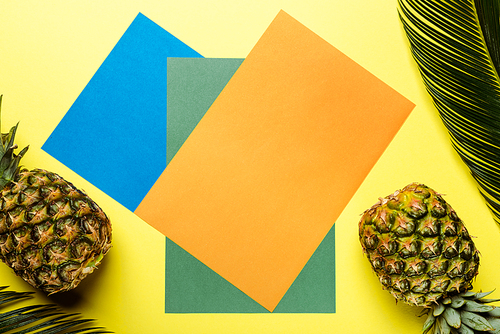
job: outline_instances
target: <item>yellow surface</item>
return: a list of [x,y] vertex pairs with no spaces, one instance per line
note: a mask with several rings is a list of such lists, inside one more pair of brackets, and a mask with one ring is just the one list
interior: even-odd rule
[[[113,248],[98,271],[87,278],[70,296],[45,297],[37,292],[36,302],[54,301],[71,311],[80,312],[86,317],[99,319],[98,323],[118,333],[418,333],[424,319],[417,316],[420,309],[396,303],[381,287],[361,252],[357,236],[357,223],[362,212],[382,197],[414,181],[422,182],[441,192],[465,222],[482,255],[482,263],[475,289],[489,290],[497,287],[500,274],[496,258],[500,251],[500,233],[466,169],[452,149],[445,131],[425,91],[411,56],[396,12],[396,1],[378,0],[240,1],[228,0],[136,1],[76,0],[52,1],[14,1],[0,0],[0,93],[4,94],[2,122],[5,130],[19,120],[18,145],[31,145],[23,164],[28,168],[41,167],[57,172],[87,191],[112,218],[114,231]],[[281,8],[286,12],[384,81],[417,105],[399,133],[370,173],[336,223],[337,314],[164,314],[164,259],[165,237],[40,149],[44,142],[136,15],[141,12],[206,57],[245,57]],[[0,283],[18,290],[32,290],[4,265],[0,265]]]

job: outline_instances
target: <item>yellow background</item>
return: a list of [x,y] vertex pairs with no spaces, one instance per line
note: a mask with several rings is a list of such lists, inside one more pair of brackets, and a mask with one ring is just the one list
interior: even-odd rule
[[[56,302],[69,311],[78,312],[117,333],[418,333],[425,319],[417,317],[421,309],[398,303],[383,290],[361,251],[357,235],[357,224],[361,213],[377,201],[378,197],[385,196],[413,181],[422,182],[442,193],[466,224],[482,256],[480,271],[474,288],[484,290],[496,289],[500,271],[495,257],[500,253],[500,232],[467,170],[452,148],[446,132],[424,88],[412,58],[398,17],[396,0],[311,0],[305,1],[247,0],[111,1],[107,0],[15,1],[0,0],[0,94],[4,95],[2,114],[3,132],[19,121],[18,146],[31,145],[23,164],[29,168],[39,167],[55,171],[85,190],[109,215],[113,223],[113,247],[98,270],[68,295],[48,297],[36,292],[36,302]],[[398,134],[357,192],[336,223],[337,313],[330,314],[164,314],[164,283],[165,237],[96,188],[41,150],[42,145],[135,17],[139,11],[206,57],[245,57],[281,8],[412,101],[416,107]],[[0,283],[20,291],[33,290],[4,265],[0,265]]]

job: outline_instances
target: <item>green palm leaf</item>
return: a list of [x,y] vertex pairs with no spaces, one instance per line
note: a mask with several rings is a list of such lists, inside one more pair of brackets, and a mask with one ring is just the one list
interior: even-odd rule
[[[80,319],[77,314],[70,314],[61,312],[56,306],[48,304],[42,305],[30,305],[2,312],[0,312],[0,333],[22,334],[27,333],[60,334],[64,333],[69,334],[74,334],[78,333],[87,334],[112,333],[108,331],[104,331],[101,327],[90,327],[85,326],[93,320],[86,319]],[[6,309],[6,303],[19,302],[31,297],[32,293],[8,291],[4,290],[8,287],[0,287],[0,309]]]
[[420,0],[398,0],[400,18],[409,41],[411,51],[420,71],[425,86],[432,98],[441,118],[449,133],[453,146],[469,169],[495,218],[496,222],[500,224],[500,36],[500,0],[446,0],[442,1]]

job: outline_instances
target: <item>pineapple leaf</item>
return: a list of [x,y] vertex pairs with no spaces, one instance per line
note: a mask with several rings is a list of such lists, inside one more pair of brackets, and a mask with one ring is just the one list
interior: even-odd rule
[[14,179],[15,175],[19,172],[20,168],[20,161],[30,146],[28,146],[23,149],[16,155],[13,154],[13,150],[17,147],[12,145],[5,154],[0,160],[0,189],[2,188]]
[[434,307],[433,314],[436,318],[437,317],[442,314],[445,310],[445,306],[444,305],[440,303],[441,304],[439,304]]
[[14,139],[15,141],[15,135],[17,131],[18,125],[17,123],[15,126],[11,128],[11,129],[6,137],[6,142],[8,142],[6,146],[5,144],[5,148],[8,149],[11,147],[15,146]]
[[475,299],[480,299],[485,297],[489,295],[495,291],[493,290],[491,291],[485,292],[481,292],[475,293],[474,298]]
[[3,155],[0,160],[0,176],[3,176],[5,170],[8,169],[9,165],[10,165],[12,160],[13,152],[16,147],[9,147],[11,148],[7,149]]
[[500,224],[500,145],[500,76],[500,0],[464,0],[460,1],[446,0],[439,1],[421,0],[398,0],[400,18],[408,39],[411,52],[420,72],[424,84],[433,101],[448,132],[453,146],[477,182],[479,190],[493,214],[496,222]]
[[458,333],[463,334],[474,334],[475,332],[470,328],[464,324],[463,323],[459,329],[458,328]]
[[454,328],[459,328],[461,324],[461,321],[459,312],[454,309],[450,307],[447,307],[443,313],[443,317],[450,326]]
[[444,317],[439,317],[437,321],[438,329],[439,327],[439,332],[437,333],[446,334],[450,334],[451,330],[451,328],[448,324]]
[[463,306],[466,300],[459,296],[454,296],[453,298],[452,296],[451,306],[454,308],[459,308]]
[[500,317],[500,308],[498,307],[494,307],[494,309],[488,312],[488,315],[495,317]]
[[489,323],[486,318],[483,317],[475,313],[474,313],[467,311],[461,311],[460,314],[461,315],[462,323],[475,330],[480,331],[487,331],[494,330],[494,328]]
[[[14,150],[17,149],[17,145],[15,143],[15,136],[19,123],[12,127],[8,133],[7,133],[0,133],[0,189],[4,187],[13,179],[15,175],[19,170],[19,164],[21,159],[24,155],[28,149],[28,147],[24,147],[18,155],[14,154]],[[0,115],[1,113],[1,109],[2,95],[0,95]],[[1,124],[0,126],[0,132],[1,132]]]
[[484,304],[496,302],[500,301],[500,299],[478,299],[477,301]]
[[482,304],[471,300],[467,300],[464,305],[463,310],[471,312],[488,312],[494,309],[494,307],[492,306]]
[[496,334],[499,330],[500,332],[500,319],[496,317],[488,317],[487,319],[491,326],[495,328],[495,332]]
[[429,332],[429,331],[435,323],[436,322],[436,318],[434,316],[432,312],[429,312],[429,314],[425,322],[424,323],[422,330],[422,333],[426,333]]
[[470,290],[460,294],[463,298],[469,298],[474,297],[479,293],[474,292]]

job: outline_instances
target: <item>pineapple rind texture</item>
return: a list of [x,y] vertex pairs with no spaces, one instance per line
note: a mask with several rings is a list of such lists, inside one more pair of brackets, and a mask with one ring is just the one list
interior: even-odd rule
[[109,219],[97,204],[71,183],[54,173],[40,169],[29,171],[25,169],[18,173],[13,181],[2,189],[0,199],[0,259],[13,269],[15,273],[21,277],[31,285],[49,294],[65,291],[75,288],[84,278],[94,270],[111,246],[111,225]]
[[383,286],[397,299],[412,305],[428,307],[437,303],[443,298],[465,292],[472,288],[472,280],[477,275],[479,266],[479,254],[464,224],[450,205],[436,192],[423,184],[413,183],[380,200],[369,209],[364,212],[359,223],[359,238],[364,252]]

